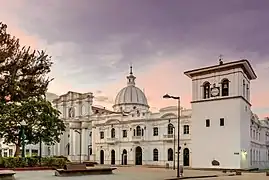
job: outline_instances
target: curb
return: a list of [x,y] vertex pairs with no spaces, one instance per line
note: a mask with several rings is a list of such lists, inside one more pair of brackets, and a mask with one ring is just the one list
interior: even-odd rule
[[165,179],[166,180],[171,180],[186,179],[194,179],[209,178],[221,177],[226,176],[235,176],[235,174],[224,174],[220,175],[208,175],[194,176],[189,176],[177,178],[178,177]]
[[23,168],[0,168],[0,170],[5,170],[20,171],[32,171],[47,170],[55,170],[55,168],[47,167],[27,167]]

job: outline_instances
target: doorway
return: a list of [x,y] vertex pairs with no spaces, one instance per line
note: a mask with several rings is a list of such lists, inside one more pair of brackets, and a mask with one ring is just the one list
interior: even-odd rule
[[142,165],[142,149],[139,145],[137,148],[136,146],[135,153],[135,165]]
[[115,150],[111,150],[111,165],[115,165]]
[[127,151],[128,150],[124,149],[122,155],[122,165],[127,165]]
[[190,153],[188,148],[185,148],[183,151],[183,165],[185,166],[189,166],[190,164],[189,159],[189,155]]
[[104,164],[104,151],[102,149],[100,152],[100,164]]

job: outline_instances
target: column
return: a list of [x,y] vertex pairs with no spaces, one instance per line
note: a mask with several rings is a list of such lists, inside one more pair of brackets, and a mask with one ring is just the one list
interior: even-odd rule
[[70,129],[70,140],[69,138],[70,152],[71,160],[74,160],[75,156],[75,134],[74,129]]
[[82,153],[81,157],[82,155],[81,159],[82,157],[82,161],[86,160],[87,154],[87,150],[86,152],[88,143],[86,143],[87,135],[87,130],[86,129],[82,129],[81,132],[82,133],[81,136],[82,140],[81,141],[82,144],[81,145],[82,150],[81,155]]
[[93,159],[91,160],[96,161],[96,153],[97,149],[96,148],[96,144],[95,143],[97,134],[96,133],[96,129],[94,126],[92,129],[92,137],[91,135],[92,141],[91,140],[92,144],[92,155]]

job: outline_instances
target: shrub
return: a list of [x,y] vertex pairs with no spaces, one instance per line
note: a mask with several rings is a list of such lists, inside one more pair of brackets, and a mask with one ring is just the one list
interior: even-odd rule
[[27,166],[31,167],[35,167],[39,165],[39,158],[33,157],[28,157],[26,158]]
[[[0,157],[0,167],[6,168],[10,168],[27,167],[32,167],[39,166],[39,157],[26,157],[24,160],[20,157]],[[66,162],[66,158],[47,157],[43,157],[41,160],[42,164],[42,166],[58,168],[63,168],[67,161]]]

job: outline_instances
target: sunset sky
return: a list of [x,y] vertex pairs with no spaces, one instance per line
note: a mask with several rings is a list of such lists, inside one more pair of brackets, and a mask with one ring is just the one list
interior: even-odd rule
[[225,62],[246,58],[250,61],[259,78],[253,81],[251,87],[253,110],[262,118],[269,115],[269,55],[269,0],[48,0],[44,1],[38,0],[0,0],[0,20],[8,25],[8,31],[19,38],[22,45],[29,45],[36,49],[45,50],[52,56],[54,63],[51,75],[55,80],[50,84],[49,91],[60,95],[68,91],[87,92],[93,92],[96,97],[95,103],[110,108],[118,91],[125,86],[130,64],[133,64],[134,74],[137,78],[137,86],[145,90],[149,103],[153,110],[170,105],[175,105],[176,102],[162,99],[162,96],[166,93],[182,97],[182,106],[190,109],[191,89],[191,81],[182,72],[203,66],[214,65],[218,63],[218,57],[221,53]]

